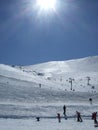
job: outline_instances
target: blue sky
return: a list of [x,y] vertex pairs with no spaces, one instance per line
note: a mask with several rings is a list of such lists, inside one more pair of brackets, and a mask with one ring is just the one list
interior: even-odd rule
[[0,63],[6,64],[25,65],[37,64],[40,63],[50,61],[66,60],[80,58],[90,56],[98,55],[98,0],[57,0],[57,4],[56,11],[45,12],[41,12],[38,8],[35,8],[35,4],[36,0],[31,0],[31,4],[29,0],[0,0]]

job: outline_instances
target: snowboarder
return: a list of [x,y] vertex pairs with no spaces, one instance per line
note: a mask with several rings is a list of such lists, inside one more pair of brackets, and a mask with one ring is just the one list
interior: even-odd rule
[[63,109],[63,113],[65,117],[66,115],[66,106],[64,104]]
[[77,118],[77,122],[82,122],[82,120],[80,112],[76,111]]
[[61,122],[61,118],[60,113],[57,113],[58,122],[60,123]]

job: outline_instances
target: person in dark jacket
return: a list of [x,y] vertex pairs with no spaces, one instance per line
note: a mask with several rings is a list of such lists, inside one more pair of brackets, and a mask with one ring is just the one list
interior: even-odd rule
[[77,122],[82,122],[82,120],[80,112],[76,111],[77,118]]
[[65,117],[66,115],[66,106],[64,104],[63,109],[63,113]]
[[89,101],[92,106],[92,98],[89,98]]
[[40,121],[40,117],[36,117],[37,121],[39,122]]

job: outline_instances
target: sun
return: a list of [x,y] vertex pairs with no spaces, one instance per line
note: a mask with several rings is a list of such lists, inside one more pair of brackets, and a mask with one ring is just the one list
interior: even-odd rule
[[37,6],[42,10],[47,11],[51,10],[55,10],[56,0],[37,0]]

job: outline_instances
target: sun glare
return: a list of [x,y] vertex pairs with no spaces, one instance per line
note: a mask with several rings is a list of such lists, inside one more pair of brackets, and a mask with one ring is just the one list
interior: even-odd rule
[[55,9],[56,1],[57,0],[37,0],[37,6],[42,10],[48,11],[49,10],[54,10]]

